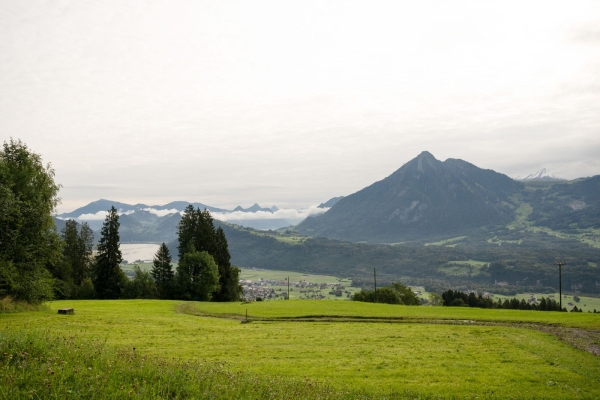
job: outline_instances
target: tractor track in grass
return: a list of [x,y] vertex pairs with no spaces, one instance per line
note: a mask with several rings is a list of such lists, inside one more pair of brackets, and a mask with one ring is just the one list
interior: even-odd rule
[[260,317],[248,315],[248,318],[239,314],[214,314],[202,312],[195,307],[193,303],[181,303],[176,308],[177,313],[206,317],[234,320],[244,323],[254,322],[258,323],[325,322],[330,322],[342,323],[346,322],[361,323],[415,324],[459,325],[476,326],[496,326],[535,330],[551,334],[573,347],[600,357],[600,331],[566,327],[560,325],[525,322],[503,322],[476,320],[454,319],[439,319],[392,317],[349,316],[333,315],[312,315],[289,317]]

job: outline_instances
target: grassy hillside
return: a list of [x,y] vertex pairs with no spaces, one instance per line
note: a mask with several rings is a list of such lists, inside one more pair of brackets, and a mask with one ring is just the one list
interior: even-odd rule
[[[558,398],[600,398],[600,358],[569,346],[550,333],[506,325],[487,326],[470,323],[460,325],[423,323],[428,319],[507,321],[529,321],[597,329],[600,325],[599,315],[412,307],[346,302],[299,301],[240,304],[182,303],[171,301],[67,301],[50,303],[51,311],[0,315],[0,331],[1,343],[16,332],[45,330],[51,337],[85,342],[97,339],[106,342],[105,346],[122,349],[140,356],[161,357],[173,363],[197,360],[212,365],[219,362],[222,370],[255,376],[259,387],[270,380],[276,385],[285,384],[286,380],[318,379],[354,398],[361,393],[378,396],[394,393],[400,398],[413,397]],[[272,317],[293,317],[318,314],[361,317],[366,323],[355,320],[297,321],[276,320]],[[410,323],[383,323],[370,317],[411,317]],[[250,316],[272,318],[241,325],[240,318],[247,308]],[[56,315],[56,308],[75,307],[75,316]],[[4,368],[1,373],[4,381],[17,371]],[[112,379],[106,368],[98,376],[102,379]],[[146,384],[139,375],[138,390]],[[242,385],[246,382],[235,379],[231,383]],[[8,364],[6,351],[1,362]]]

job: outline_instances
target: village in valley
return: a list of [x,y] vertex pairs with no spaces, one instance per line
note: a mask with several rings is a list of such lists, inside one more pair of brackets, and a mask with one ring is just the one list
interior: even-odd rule
[[352,279],[337,278],[333,276],[306,274],[301,273],[251,268],[241,268],[240,284],[243,288],[243,296],[246,301],[283,300],[288,299],[288,278],[289,280],[289,299],[329,300],[336,299],[343,300],[350,300],[353,294],[361,288],[352,287]]

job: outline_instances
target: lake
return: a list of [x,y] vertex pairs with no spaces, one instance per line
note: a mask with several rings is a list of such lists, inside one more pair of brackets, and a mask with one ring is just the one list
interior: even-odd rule
[[136,260],[147,261],[152,262],[154,256],[159,248],[159,244],[120,244],[120,250],[121,250],[123,259],[131,263],[135,262]]

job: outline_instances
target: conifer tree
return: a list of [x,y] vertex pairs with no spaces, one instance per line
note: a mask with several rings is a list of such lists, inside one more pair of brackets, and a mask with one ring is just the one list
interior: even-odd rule
[[165,243],[163,242],[156,254],[153,260],[153,265],[151,273],[161,298],[170,298],[173,284],[174,273],[171,264],[172,259],[169,251]]
[[184,254],[190,250],[190,245],[194,245],[194,238],[197,232],[197,223],[196,212],[191,204],[187,206],[182,215],[182,217],[178,225],[178,259],[182,261]]
[[[217,281],[209,297],[202,295],[201,298],[212,298],[217,301],[238,301],[242,290],[239,284],[239,269],[231,265],[227,242],[222,228],[215,230],[213,219],[208,210],[195,209],[190,204],[185,210],[178,227],[178,237],[179,265],[177,269],[177,289],[176,297],[187,299],[197,298],[198,294],[194,288],[200,276],[197,268],[193,267],[199,253],[207,253],[217,267]],[[186,254],[196,254],[190,258],[186,258]]]
[[216,249],[216,240],[213,219],[208,210],[201,211],[198,207],[196,211],[196,233],[194,237],[194,244],[197,251],[205,251],[214,256]]
[[62,237],[64,242],[63,255],[70,269],[73,282],[76,286],[80,286],[84,279],[91,277],[93,238],[93,231],[86,222],[79,224],[74,220],[67,220],[65,226],[62,231]]
[[121,289],[125,282],[126,278],[120,266],[122,259],[122,254],[120,250],[119,243],[120,239],[118,230],[120,225],[117,211],[113,206],[109,211],[101,230],[101,236],[96,257],[94,284],[98,297],[102,299],[115,299],[120,297]]
[[232,266],[230,262],[230,254],[228,250],[228,243],[223,229],[219,227],[216,232],[215,239],[215,251],[214,258],[219,270],[219,283],[220,287],[218,292],[215,292],[213,298],[217,301],[238,301],[242,292],[242,288],[239,282],[239,276],[240,270],[236,266]]

